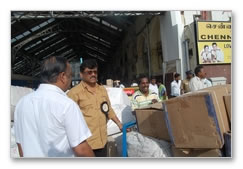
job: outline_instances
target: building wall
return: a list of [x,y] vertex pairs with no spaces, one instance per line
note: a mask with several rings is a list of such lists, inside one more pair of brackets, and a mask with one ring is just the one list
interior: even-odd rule
[[[113,80],[120,79],[123,83],[127,83],[127,85],[130,85],[132,80],[138,77],[139,75],[144,74],[148,75],[149,69],[148,62],[148,51],[149,51],[151,71],[151,75],[157,75],[162,74],[162,61],[161,54],[159,54],[158,50],[159,46],[161,49],[160,30],[159,17],[155,16],[154,17],[150,16],[140,16],[136,21],[134,25],[130,27],[125,36],[120,47],[116,51],[114,59],[110,63],[117,66],[111,66],[112,68],[108,71],[112,73],[111,77]],[[148,27],[149,33],[147,31],[146,22],[149,22]],[[148,39],[148,34],[150,35]],[[147,48],[149,44],[149,49]]]
[[232,16],[232,12],[230,11],[212,11],[212,15],[211,13],[212,17],[212,20],[217,21],[230,21]]
[[161,36],[162,41],[162,45],[164,62],[166,62],[179,59],[179,55],[178,36],[178,28],[174,12],[166,12],[165,15],[160,17]]
[[231,84],[231,65],[229,64],[225,65],[204,65],[204,69],[207,74],[207,78],[216,77],[224,77],[228,80],[226,82],[227,84]]
[[[214,21],[229,21],[232,16],[232,12],[230,11],[207,11],[211,13],[211,17],[210,19]],[[201,11],[184,11],[183,15],[184,19],[184,24],[187,25],[192,24],[190,23],[194,22],[194,18],[193,15],[200,15],[201,13]]]
[[162,42],[163,56],[163,69],[164,69],[163,73],[163,77],[165,77],[165,74],[175,72],[180,73],[182,78],[184,77],[183,72],[185,71],[184,54],[185,53],[184,48],[184,34],[183,36],[184,30],[184,21],[182,15],[182,11],[168,11],[164,15],[160,17],[160,29]]
[[184,31],[184,40],[187,40],[188,42],[188,49],[189,65],[188,70],[194,70],[194,69],[197,65],[197,54],[196,43],[195,34],[194,23],[192,23],[190,24],[185,26]]
[[150,45],[151,63],[151,73],[153,76],[162,75],[162,54],[159,54],[159,51],[163,49],[161,47],[160,30],[160,24],[159,17],[155,17],[152,21],[150,25],[149,26]]
[[184,11],[184,24],[187,25],[192,24],[190,23],[194,22],[194,18],[193,15],[200,15],[200,11]]

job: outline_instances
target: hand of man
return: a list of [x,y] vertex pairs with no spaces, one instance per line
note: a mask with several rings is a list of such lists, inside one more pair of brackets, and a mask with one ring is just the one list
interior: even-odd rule
[[[119,127],[119,128],[122,133],[123,129],[123,126],[120,122]],[[131,131],[131,128],[127,128],[126,131],[129,132]]]

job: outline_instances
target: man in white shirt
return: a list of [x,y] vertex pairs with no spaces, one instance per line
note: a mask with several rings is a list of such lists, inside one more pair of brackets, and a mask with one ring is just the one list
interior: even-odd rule
[[158,95],[158,87],[156,83],[156,79],[157,78],[153,77],[152,76],[151,81],[149,85],[149,90],[150,90]]
[[195,91],[206,88],[207,87],[204,82],[205,82],[204,79],[206,78],[206,74],[202,65],[200,65],[196,67],[195,70],[195,74],[196,76],[191,79],[189,83],[189,87],[191,91]]
[[71,69],[70,65],[64,57],[51,57],[46,60],[41,70],[41,77],[42,83],[37,90],[23,97],[19,102],[16,107],[14,119],[14,125],[16,141],[19,149],[20,157],[63,157],[86,156],[95,156],[91,148],[85,140],[91,136],[91,133],[77,104],[66,96],[65,91],[70,87],[71,81]]
[[171,95],[172,97],[176,97],[181,95],[181,88],[182,90],[181,83],[180,74],[179,73],[175,73],[174,78],[175,80],[171,82]]

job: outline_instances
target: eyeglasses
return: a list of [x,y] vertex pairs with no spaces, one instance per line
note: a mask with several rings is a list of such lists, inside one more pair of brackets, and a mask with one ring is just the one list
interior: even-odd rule
[[83,73],[90,75],[92,75],[94,73],[96,76],[97,74],[97,70],[93,70],[95,71],[86,71]]

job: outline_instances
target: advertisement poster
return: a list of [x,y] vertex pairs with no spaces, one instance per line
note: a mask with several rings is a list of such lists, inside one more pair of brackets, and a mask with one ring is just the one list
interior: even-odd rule
[[232,39],[231,41],[232,35],[231,22],[222,22],[218,21],[216,22],[210,21],[204,22],[206,21],[198,21],[197,24],[197,42],[198,48],[199,64],[224,64],[231,63],[232,55],[232,44],[231,46]]

